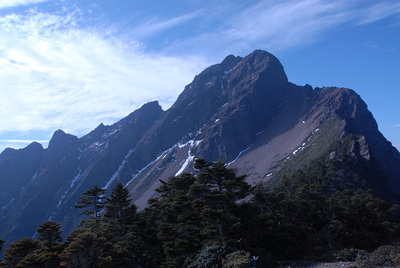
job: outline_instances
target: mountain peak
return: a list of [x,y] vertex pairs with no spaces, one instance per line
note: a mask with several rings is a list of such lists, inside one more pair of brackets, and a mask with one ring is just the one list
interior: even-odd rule
[[243,59],[243,64],[247,65],[249,70],[254,73],[265,73],[265,78],[263,79],[267,79],[272,82],[281,84],[283,83],[287,83],[288,79],[284,71],[284,69],[278,58],[270,53],[263,50],[256,50],[250,54]]
[[149,102],[148,102],[142,105],[140,109],[141,110],[146,112],[150,111],[154,111],[154,110],[158,111],[162,110],[162,109],[158,101],[151,101]]
[[63,130],[59,129],[56,131],[55,131],[49,143],[49,144],[48,148],[51,149],[55,147],[57,147],[63,144],[70,143],[75,143],[79,140],[78,139],[76,136],[69,134],[65,133]]
[[[39,144],[30,144],[35,161],[26,161],[25,151],[5,150],[0,156],[0,185],[7,185],[7,191],[0,191],[0,207],[4,216],[0,218],[0,226],[14,226],[16,221],[23,223],[29,222],[22,230],[12,227],[13,235],[28,234],[44,219],[61,220],[66,231],[76,227],[77,212],[70,209],[81,193],[95,184],[110,191],[117,182],[123,182],[128,188],[137,206],[143,210],[160,181],[190,171],[194,159],[201,157],[209,161],[224,160],[240,175],[246,174],[246,179],[250,184],[263,183],[273,186],[284,173],[288,175],[305,167],[314,159],[347,151],[364,165],[363,175],[374,179],[369,180],[375,188],[392,197],[400,195],[400,154],[381,135],[372,116],[366,105],[354,91],[337,87],[313,89],[310,85],[300,86],[289,83],[283,67],[276,57],[264,50],[256,50],[245,57],[229,55],[221,63],[210,66],[200,73],[185,88],[171,108],[164,112],[157,101],[147,103],[111,126],[100,125],[93,131],[79,139],[61,130],[55,131],[47,149],[42,149]],[[346,150],[340,148],[341,144],[347,144]],[[354,137],[344,141],[345,136]],[[31,201],[26,205],[27,196]]]
[[223,71],[227,71],[233,68],[238,62],[239,61],[240,61],[243,59],[239,56],[229,55],[219,64],[221,70]]

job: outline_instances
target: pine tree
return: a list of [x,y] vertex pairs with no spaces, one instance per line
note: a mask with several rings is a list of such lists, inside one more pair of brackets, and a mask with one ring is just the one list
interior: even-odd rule
[[112,191],[109,198],[106,199],[107,203],[105,207],[106,209],[104,216],[107,219],[117,219],[120,224],[122,224],[123,220],[132,214],[136,214],[136,207],[134,204],[132,209],[126,209],[129,207],[132,200],[130,197],[129,191],[125,188],[121,182],[119,182]]
[[60,262],[59,256],[64,246],[60,243],[62,239],[60,230],[61,226],[60,223],[53,221],[46,221],[40,225],[36,230],[39,235],[37,240],[39,243],[39,248],[30,254],[25,257],[19,264],[20,267],[39,267],[50,268],[59,266]]
[[56,243],[60,243],[62,239],[61,234],[61,229],[60,231],[61,226],[59,222],[51,221],[47,221],[43,223],[42,223],[36,230],[39,235],[38,240],[45,244],[45,245],[50,247]]
[[99,265],[104,258],[102,258],[103,249],[106,242],[106,239],[93,232],[91,229],[87,228],[74,229],[67,238],[67,243],[68,245],[62,253],[61,256],[64,261],[63,263],[67,265],[67,267],[77,267],[84,268],[99,267]]
[[87,190],[87,191],[81,194],[85,196],[80,197],[80,198],[74,206],[77,208],[86,208],[86,210],[85,211],[80,214],[82,215],[88,215],[92,214],[93,218],[97,218],[100,216],[99,213],[104,207],[105,205],[104,196],[105,190],[100,188],[96,185],[91,189]]
[[201,210],[200,214],[201,218],[203,240],[217,240],[226,242],[228,240],[236,240],[240,239],[242,226],[240,216],[238,215],[239,207],[238,201],[243,199],[250,194],[250,186],[245,180],[245,175],[237,177],[235,171],[231,168],[227,168],[226,164],[221,160],[214,162],[205,163],[203,159],[196,160],[195,165],[202,167],[200,172],[196,175],[196,181],[191,189],[197,192],[192,194],[198,195],[196,201],[199,205],[201,199],[202,205],[197,208]]
[[190,186],[194,183],[195,178],[192,174],[184,173],[179,176],[170,178],[168,182],[160,181],[161,185],[155,190],[160,194],[158,198],[151,200],[151,204],[150,209],[157,218],[157,235],[162,243],[164,252],[166,258],[164,266],[169,267],[182,267],[183,261],[201,246],[201,242],[198,233],[198,222],[196,217],[193,213],[191,206],[191,197],[189,193]]
[[18,267],[17,265],[25,258],[29,255],[33,253],[38,249],[39,249],[39,242],[31,238],[24,237],[24,238],[10,244],[6,251],[4,255],[4,263],[5,267]]
[[151,200],[150,208],[158,212],[159,217],[157,221],[158,237],[162,242],[166,258],[164,266],[169,267],[179,267],[184,266],[186,260],[193,258],[198,250],[210,243],[217,241],[223,243],[241,240],[244,228],[241,224],[239,200],[245,198],[250,192],[250,187],[244,180],[245,176],[237,177],[233,169],[228,169],[223,161],[206,162],[203,158],[195,161],[195,167],[199,172],[196,176],[186,173],[171,178],[166,182],[162,181],[160,186],[155,190],[160,194],[158,198]]

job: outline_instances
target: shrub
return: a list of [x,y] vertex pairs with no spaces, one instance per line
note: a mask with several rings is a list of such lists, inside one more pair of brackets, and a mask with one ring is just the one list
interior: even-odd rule
[[245,268],[250,267],[249,258],[250,260],[250,253],[242,250],[238,251],[236,251],[232,253],[226,255],[226,259],[225,259],[222,261],[223,267],[230,268]]
[[357,259],[357,263],[362,267],[398,267],[400,264],[400,247],[399,243],[394,245],[388,245],[382,246],[378,248],[373,252],[369,254],[363,254]]

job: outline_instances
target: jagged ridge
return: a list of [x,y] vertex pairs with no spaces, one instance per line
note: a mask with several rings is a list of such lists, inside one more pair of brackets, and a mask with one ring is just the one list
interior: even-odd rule
[[196,157],[203,157],[212,162],[220,158],[236,169],[239,174],[247,174],[247,181],[253,184],[260,183],[272,184],[277,182],[282,174],[294,172],[326,153],[334,142],[342,140],[350,134],[356,134],[359,139],[355,146],[354,157],[364,157],[366,165],[377,169],[385,175],[375,185],[394,201],[400,192],[400,153],[379,133],[375,120],[360,97],[353,90],[342,88],[313,88],[309,85],[299,86],[289,83],[280,61],[268,52],[257,50],[244,58],[229,55],[222,63],[211,66],[198,75],[184,90],[170,109],[163,111],[157,102],[148,103],[112,126],[99,125],[95,130],[80,138],[67,134],[60,130],[55,132],[47,150],[35,143],[22,150],[5,150],[0,156],[0,207],[2,211],[0,237],[13,241],[23,236],[31,236],[38,225],[46,219],[60,220],[67,234],[80,220],[73,206],[81,194],[95,184],[109,190],[120,180],[129,188],[136,203],[141,208],[145,207],[148,199],[153,196],[160,179],[166,180],[185,171],[192,171],[191,164]]

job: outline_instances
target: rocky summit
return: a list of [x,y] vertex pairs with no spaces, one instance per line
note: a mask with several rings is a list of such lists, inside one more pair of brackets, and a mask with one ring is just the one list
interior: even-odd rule
[[[331,177],[338,181],[345,181],[349,186],[374,188],[383,198],[399,203],[400,185],[400,154],[379,131],[375,120],[362,99],[353,90],[333,87],[313,88],[308,85],[300,86],[290,83],[279,60],[268,52],[257,50],[244,58],[229,55],[221,63],[209,67],[199,74],[185,88],[171,108],[164,112],[157,102],[149,102],[112,126],[101,125],[81,138],[65,133],[61,130],[55,132],[46,150],[37,142],[19,150],[7,149],[0,154],[0,237],[12,242],[22,237],[34,235],[35,229],[42,222],[48,220],[60,221],[66,234],[80,222],[79,211],[73,207],[82,193],[96,185],[109,192],[118,182],[122,182],[129,190],[136,205],[141,209],[146,207],[148,199],[155,195],[154,189],[160,184],[160,179],[165,181],[184,172],[196,172],[191,165],[199,157],[212,161],[222,159],[240,175],[247,174],[246,180],[253,185],[260,183],[273,187],[284,174],[291,174],[305,167],[314,160],[323,157],[337,162],[338,170]],[[356,166],[366,175],[363,183],[350,180],[346,174]],[[348,157],[345,162],[338,150],[344,151]]]

